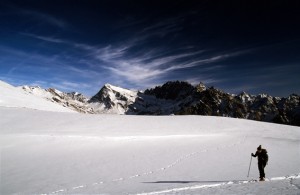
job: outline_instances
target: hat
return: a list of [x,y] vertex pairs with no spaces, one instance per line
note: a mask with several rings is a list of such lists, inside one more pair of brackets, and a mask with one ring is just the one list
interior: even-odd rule
[[260,144],[258,148],[257,149],[257,150],[261,150],[262,148]]

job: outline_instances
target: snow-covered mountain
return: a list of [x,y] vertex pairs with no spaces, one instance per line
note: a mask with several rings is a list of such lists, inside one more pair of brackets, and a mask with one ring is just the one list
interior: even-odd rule
[[123,114],[127,112],[129,108],[129,106],[133,104],[136,100],[138,97],[138,92],[125,89],[108,84],[105,84],[98,93],[94,96],[88,101],[94,112],[95,113],[108,113]]
[[261,94],[256,96],[248,94],[244,92],[238,95],[226,93],[212,87],[208,88],[202,83],[194,87],[190,83],[177,81],[175,82],[168,82],[161,86],[156,87],[152,89],[148,89],[144,92],[137,92],[123,89],[119,87],[115,87],[111,85],[105,85],[89,102],[95,105],[101,105],[97,107],[93,105],[93,110],[97,113],[109,112],[122,114],[155,115],[169,115],[173,114],[180,115],[199,115],[220,116],[250,119],[260,121],[273,122],[283,124],[287,124],[300,126],[300,98],[298,94],[293,94],[286,98],[273,97],[266,94]]
[[92,110],[87,103],[88,99],[83,95],[77,92],[67,93],[65,93],[53,88],[45,89],[43,89],[38,86],[34,87],[30,86],[22,86],[18,88],[25,90],[24,91],[26,92],[42,98],[54,103],[58,104],[62,106],[81,113],[93,113]]
[[243,92],[237,95],[226,93],[212,87],[206,87],[203,83],[193,86],[186,82],[174,81],[176,82],[168,82],[161,86],[158,86],[152,89],[148,89],[143,92],[126,89],[108,84],[105,84],[96,95],[89,99],[85,97],[81,94],[76,92],[70,93],[65,93],[55,89],[43,89],[39,87],[35,87],[23,86],[18,88],[19,94],[22,90],[27,94],[47,100],[60,105],[66,108],[82,113],[100,114],[104,113],[117,114],[144,115],[197,115],[220,116],[249,119],[253,120],[300,126],[300,96],[294,93],[286,98],[275,97],[265,94],[261,94],[256,96]]
[[125,89],[108,84],[106,84],[98,93],[89,100],[89,102],[95,113],[106,113],[129,114],[135,114],[142,115],[140,114],[157,115],[167,115],[172,112],[168,109],[173,107],[174,102],[169,100],[159,99],[151,95],[147,95],[140,91],[136,91]]
[[51,111],[62,112],[75,112],[64,106],[58,105],[53,101],[48,101],[43,98],[39,97],[39,96],[50,97],[50,94],[48,94],[43,90],[39,88],[31,89],[35,93],[31,93],[26,90],[12,86],[2,81],[0,81],[0,107],[28,108],[32,109],[41,110]]

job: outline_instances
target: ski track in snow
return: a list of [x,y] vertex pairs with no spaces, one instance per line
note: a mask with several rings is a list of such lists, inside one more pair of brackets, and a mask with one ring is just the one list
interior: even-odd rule
[[[154,171],[150,171],[133,175],[126,178],[117,178],[107,182],[101,181],[95,182],[91,184],[87,185],[81,185],[63,189],[57,190],[50,193],[50,194],[54,194],[70,192],[73,190],[76,190],[82,188],[86,188],[90,186],[94,186],[106,184],[107,183],[120,182],[134,179],[135,178],[145,176],[163,171],[166,171],[171,168],[175,166],[181,162],[199,154],[208,152],[209,151],[217,151],[221,149],[233,147],[242,143],[246,140],[246,136],[243,137],[243,138],[235,143],[223,146],[219,146],[215,148],[205,149],[203,149],[197,152],[193,152],[186,155],[184,155],[177,159],[173,162],[163,167],[159,168]],[[196,189],[210,187],[214,187],[227,184],[230,184],[230,182],[224,183],[207,185],[196,186],[196,188],[188,187],[182,188],[178,188],[180,191],[190,189]],[[178,190],[174,189],[173,190],[169,190],[156,192],[146,193],[147,194],[158,194],[171,192],[175,192]],[[232,183],[237,183],[235,182],[231,182]],[[178,137],[177,135],[174,137]]]
[[[191,190],[201,189],[208,188],[218,187],[226,185],[246,184],[248,183],[259,182],[257,181],[251,180],[249,181],[236,181],[222,182],[217,184],[201,185],[197,185],[186,187],[169,189],[167,190],[158,191],[142,193],[134,194],[135,195],[150,195],[161,194],[170,193],[174,193],[182,191]],[[300,173],[294,175],[283,177],[277,177],[269,179],[268,179],[264,182],[279,181],[286,180],[290,180],[290,184],[295,187],[299,189],[300,189],[298,185],[293,184],[293,180],[298,179],[300,179]]]

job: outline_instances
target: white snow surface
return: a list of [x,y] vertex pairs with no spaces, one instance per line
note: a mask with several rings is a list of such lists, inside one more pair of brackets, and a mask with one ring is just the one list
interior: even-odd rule
[[[0,194],[150,194],[276,194],[300,194],[300,127],[295,127],[238,119],[203,116],[140,116],[118,115],[93,115],[73,113],[52,112],[20,108],[0,107],[0,132],[1,166]],[[249,182],[258,178],[257,159],[253,158],[249,178],[247,176],[251,155],[260,144],[269,151],[269,163],[266,168],[267,182]]]
[[48,93],[44,90],[39,88],[34,89],[36,93],[32,94],[23,90],[22,88],[12,86],[0,80],[0,107],[6,107],[27,108],[41,110],[49,111],[62,112],[76,112],[69,109],[52,102],[45,100],[44,98],[47,94]]

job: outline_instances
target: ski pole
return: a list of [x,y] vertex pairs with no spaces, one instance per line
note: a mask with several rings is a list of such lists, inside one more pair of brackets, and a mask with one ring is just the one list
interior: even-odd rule
[[252,155],[251,155],[249,168],[247,177],[248,179],[250,171],[252,159]]

